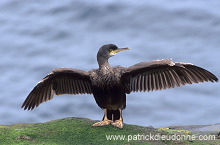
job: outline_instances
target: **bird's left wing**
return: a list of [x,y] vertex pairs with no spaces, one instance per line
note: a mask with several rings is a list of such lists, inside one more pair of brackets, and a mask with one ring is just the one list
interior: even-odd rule
[[66,94],[86,94],[84,93],[90,94],[92,93],[91,88],[91,79],[90,81],[89,73],[81,70],[65,68],[58,68],[60,69],[55,69],[38,83],[30,93],[24,102],[22,106],[25,110],[28,109],[28,110],[33,109],[38,106],[42,103],[52,99],[55,93],[57,95]]
[[125,72],[122,75],[122,79],[125,84],[127,87],[127,93],[141,91],[151,91],[164,89],[169,88],[173,88],[176,86],[180,86],[182,85],[195,83],[211,81],[211,82],[218,81],[218,78],[210,72],[202,68],[189,63],[181,63],[173,62],[170,60],[155,60],[157,61],[146,62],[142,62],[134,65],[127,68],[125,68]]

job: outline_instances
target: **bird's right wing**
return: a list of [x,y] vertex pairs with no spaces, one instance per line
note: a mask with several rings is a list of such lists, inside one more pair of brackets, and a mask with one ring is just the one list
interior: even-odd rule
[[33,109],[38,106],[42,103],[52,99],[55,93],[56,95],[67,94],[86,94],[84,93],[90,94],[92,93],[91,88],[91,81],[88,72],[83,71],[81,70],[65,68],[59,68],[61,69],[56,69],[54,70],[39,82],[30,93],[24,102],[22,106],[25,110],[28,109],[28,110]]
[[202,68],[189,63],[172,62],[171,60],[155,60],[157,61],[146,62],[142,62],[132,66],[128,67],[124,73],[122,75],[122,79],[127,89],[126,93],[141,91],[151,91],[164,89],[169,88],[173,88],[176,86],[180,86],[182,85],[195,83],[211,81],[211,82],[218,81],[218,78],[210,72]]

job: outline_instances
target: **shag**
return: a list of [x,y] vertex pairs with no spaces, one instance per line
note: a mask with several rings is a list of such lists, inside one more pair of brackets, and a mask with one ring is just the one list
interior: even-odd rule
[[98,69],[93,69],[88,72],[76,69],[66,68],[61,68],[55,69],[39,82],[36,85],[27,97],[22,106],[22,108],[31,110],[38,106],[42,103],[52,99],[54,95],[71,94],[93,94],[93,95],[98,106],[104,110],[104,115],[103,120],[92,125],[95,126],[101,126],[111,124],[116,127],[123,128],[122,110],[126,108],[126,94],[133,92],[144,91],[152,91],[170,88],[179,87],[182,85],[203,82],[217,82],[218,78],[210,72],[202,68],[190,63],[174,62],[170,60],[158,60],[147,62],[142,62],[129,67],[123,67],[119,66],[111,67],[107,60],[117,53],[129,49],[127,48],[119,48],[113,44],[102,45],[97,54],[97,59],[99,67]]

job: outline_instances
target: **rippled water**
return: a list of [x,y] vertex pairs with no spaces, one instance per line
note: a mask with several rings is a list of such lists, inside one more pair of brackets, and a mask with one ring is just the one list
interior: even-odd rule
[[[104,44],[111,43],[117,44],[120,47],[130,47],[130,51],[123,52],[110,59],[111,65],[116,65],[129,66],[142,61],[146,61],[169,58],[173,58],[173,61],[190,62],[207,69],[220,77],[220,66],[219,62],[220,48],[220,2],[216,1],[207,2],[203,1],[187,1],[173,0],[171,4],[169,0],[164,0],[152,1],[154,0],[136,2],[132,1],[121,1],[109,0],[104,2],[100,0],[91,2],[87,0],[81,1],[70,0],[58,1],[50,0],[46,1],[40,0],[36,1],[32,0],[2,0],[0,3],[0,61],[1,74],[0,79],[1,84],[0,91],[0,124],[6,124],[49,121],[49,120],[67,117],[84,117],[101,121],[103,114],[102,110],[96,105],[92,95],[69,95],[55,96],[53,100],[40,105],[40,107],[32,111],[23,111],[20,107],[28,94],[38,81],[39,81],[53,69],[61,67],[70,67],[85,70],[89,70],[97,67],[96,54],[100,46]],[[160,127],[172,125],[201,124],[205,124],[220,123],[220,116],[219,109],[220,105],[220,94],[219,83],[201,83],[168,90],[145,93],[133,93],[127,96],[127,107],[123,114],[125,123],[149,126]]]

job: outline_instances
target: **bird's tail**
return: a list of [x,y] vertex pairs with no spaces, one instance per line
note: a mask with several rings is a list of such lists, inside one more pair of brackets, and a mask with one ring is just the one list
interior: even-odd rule
[[[120,111],[118,110],[107,110],[107,117],[108,119],[113,121],[121,119],[120,118]],[[104,120],[104,117],[103,118]]]

